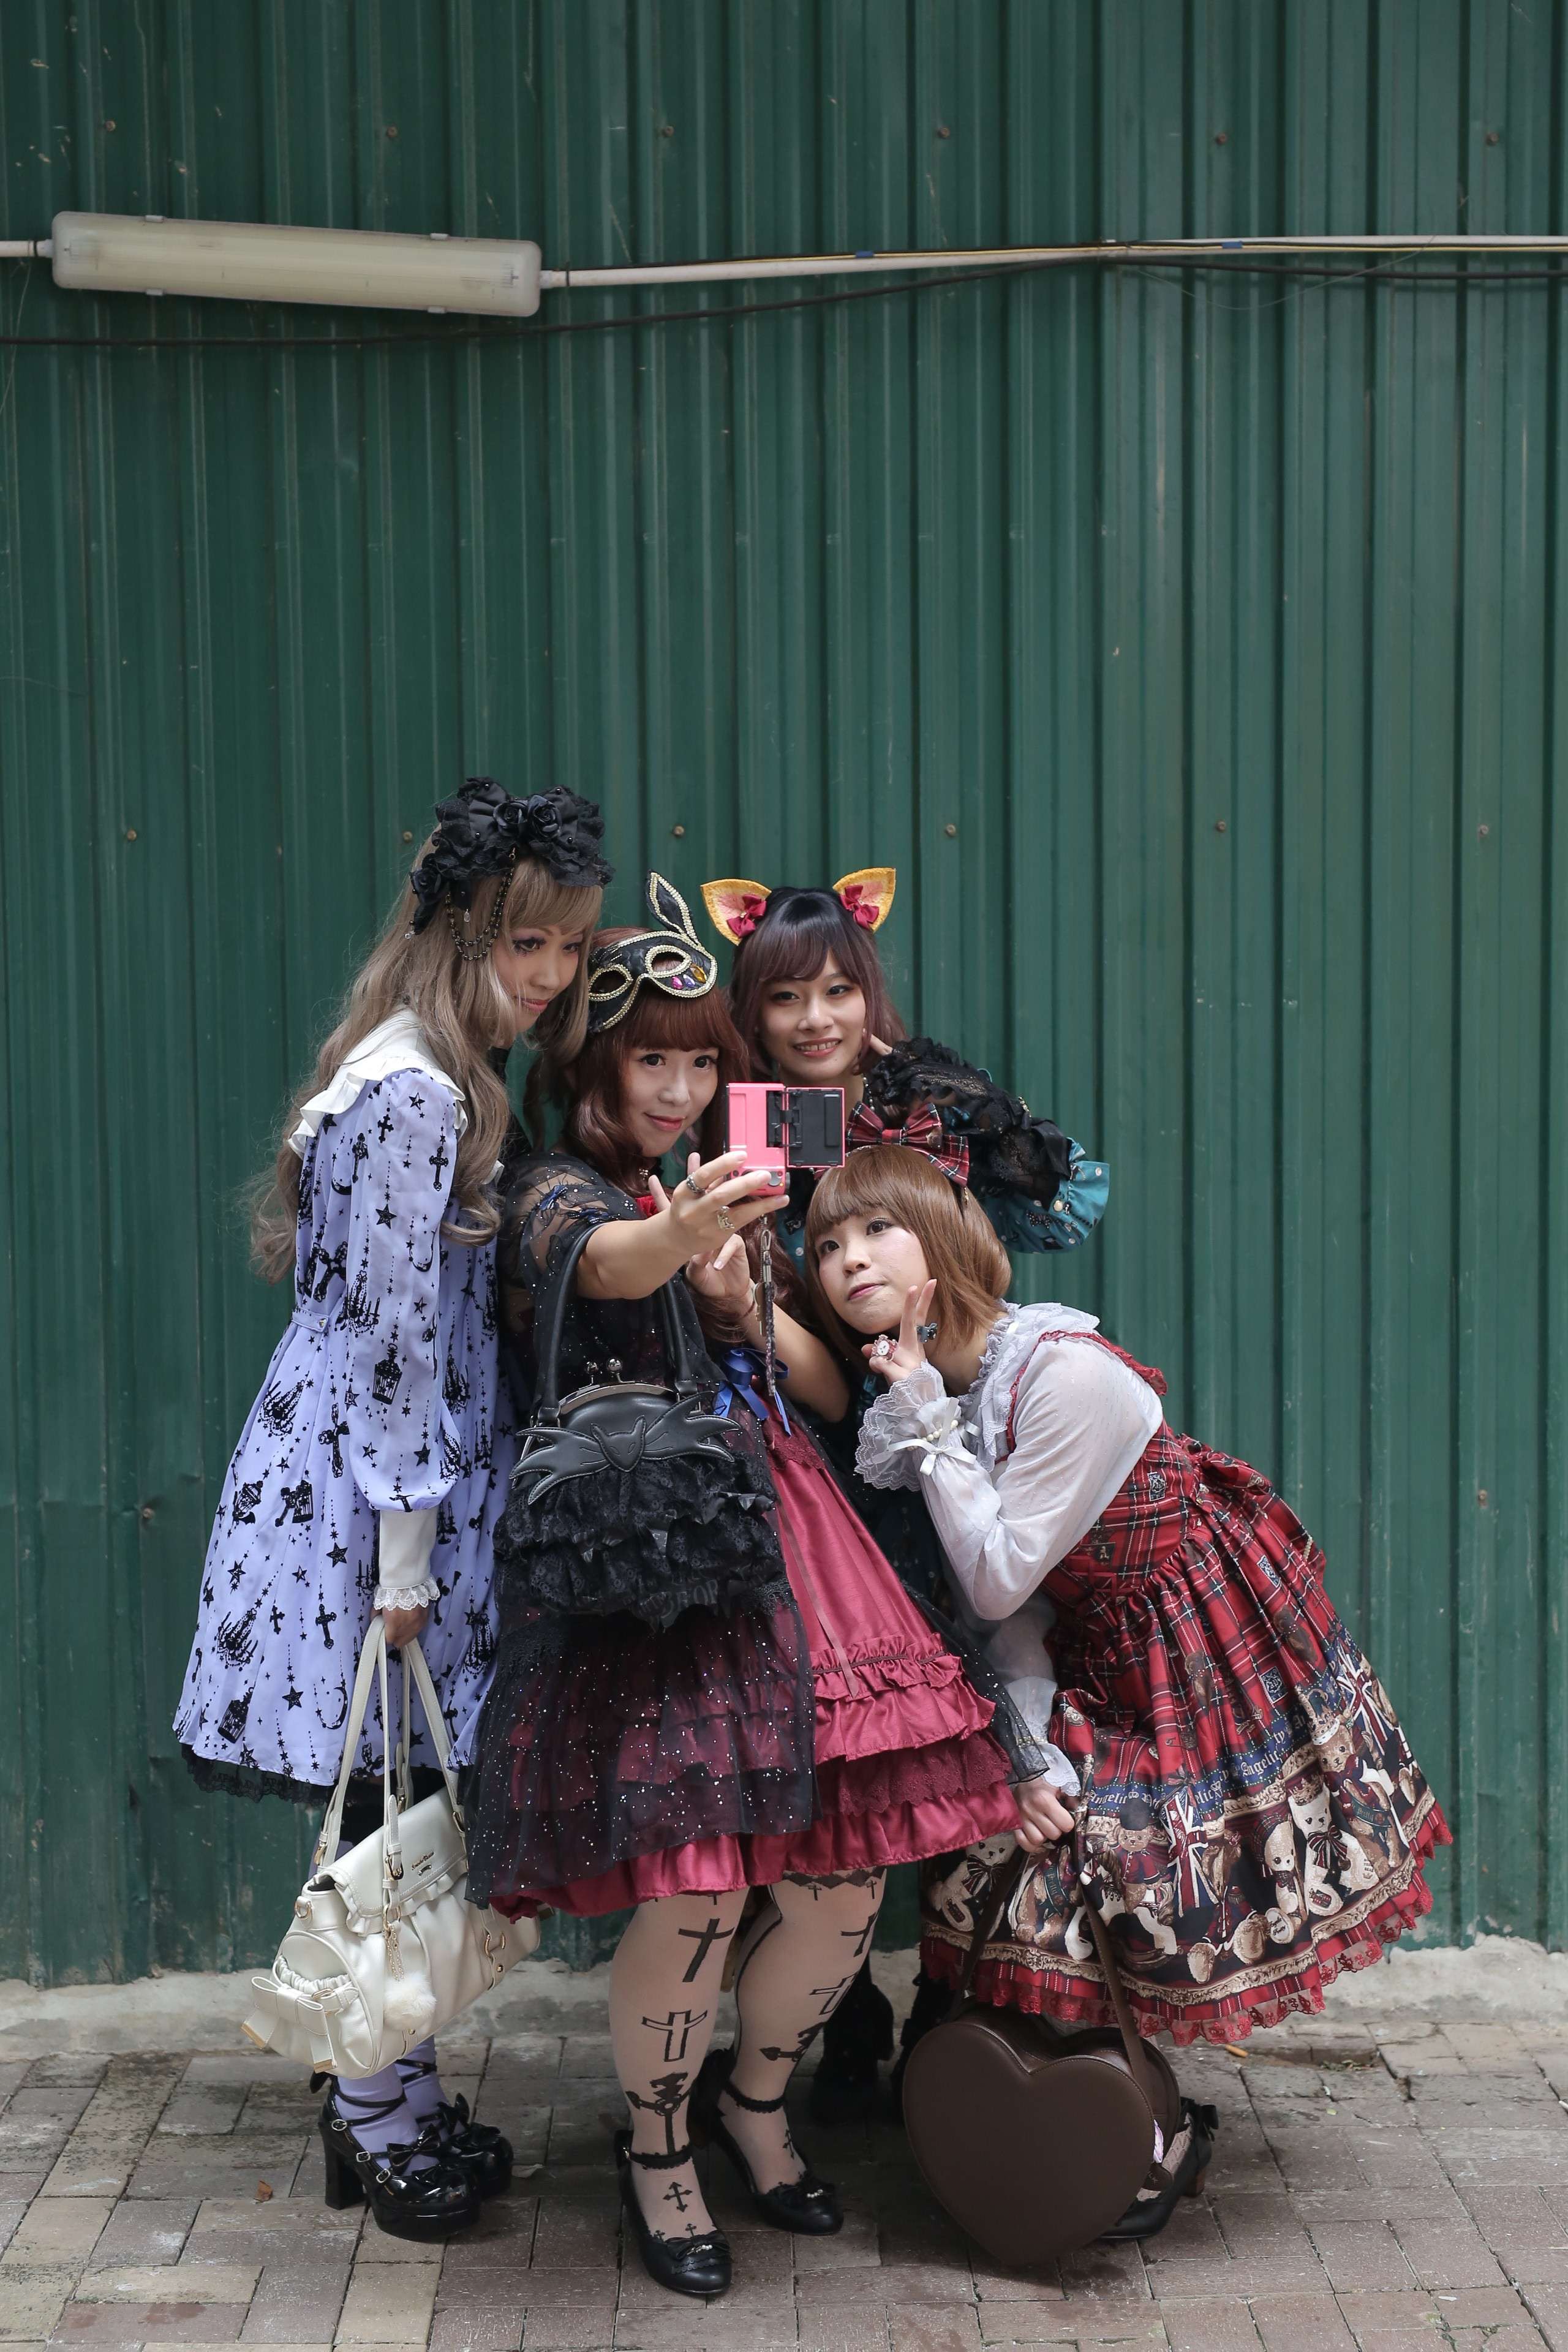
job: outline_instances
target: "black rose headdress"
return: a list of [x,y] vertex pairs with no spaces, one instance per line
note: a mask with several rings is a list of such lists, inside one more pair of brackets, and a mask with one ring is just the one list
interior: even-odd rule
[[645,982],[671,996],[699,998],[711,992],[718,976],[717,958],[697,939],[689,908],[680,893],[656,873],[649,873],[646,898],[654,927],[592,950],[589,958],[588,1034],[599,1034],[623,1019]]
[[500,898],[488,939],[467,940],[458,920],[458,909],[469,909],[476,883],[483,877],[509,875],[521,856],[535,859],[564,887],[602,887],[612,878],[612,870],[600,853],[605,821],[597,805],[563,787],[524,798],[514,796],[489,777],[469,777],[456,796],[437,804],[436,831],[429,850],[409,877],[417,903],[411,930],[421,933],[446,903],[460,953],[478,959],[489,952],[500,926]]

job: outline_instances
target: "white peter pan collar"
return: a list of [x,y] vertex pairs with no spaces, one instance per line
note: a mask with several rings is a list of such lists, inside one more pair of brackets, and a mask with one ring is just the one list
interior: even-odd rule
[[445,1088],[453,1098],[458,1136],[461,1136],[469,1122],[460,1086],[436,1063],[413,1013],[405,1007],[376,1026],[346,1057],[329,1084],[301,1106],[297,1125],[289,1139],[290,1146],[301,1158],[325,1117],[341,1115],[351,1108],[364,1087],[399,1072],[416,1071]]

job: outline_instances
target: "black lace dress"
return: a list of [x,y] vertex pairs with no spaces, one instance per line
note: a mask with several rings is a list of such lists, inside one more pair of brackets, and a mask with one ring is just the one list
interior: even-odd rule
[[[703,1526],[664,1489],[681,1465],[639,1465],[619,1495],[564,1488],[550,1551],[531,1553],[526,1601],[503,1519],[495,1548],[500,1637],[495,1671],[478,1733],[470,1790],[470,1898],[513,1914],[544,1905],[592,1915],[670,1886],[640,1887],[638,1865],[695,1846],[803,1831],[814,1820],[814,1693],[807,1643],[779,1555],[769,1474],[761,1443],[741,1415],[733,1421],[740,1490]],[[521,1420],[530,1418],[537,1382],[535,1311],[565,1248],[584,1228],[639,1214],[634,1199],[564,1153],[529,1153],[509,1171],[498,1258],[505,1353]],[[566,1305],[560,1371],[563,1394],[603,1375],[664,1381],[668,1369],[656,1300],[592,1300],[574,1291]],[[600,1529],[625,1519],[678,1525],[679,1542],[625,1545],[600,1540]],[[716,1391],[721,1377],[707,1359],[689,1294],[678,1283],[674,1294],[690,1349]]]

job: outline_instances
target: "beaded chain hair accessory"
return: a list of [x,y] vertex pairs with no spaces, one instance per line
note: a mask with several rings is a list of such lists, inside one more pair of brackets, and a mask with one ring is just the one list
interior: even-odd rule
[[444,904],[458,956],[466,962],[480,962],[490,953],[503,921],[507,891],[503,884],[482,931],[472,935],[470,908],[476,882],[489,875],[509,879],[521,857],[537,860],[563,887],[603,887],[613,875],[599,850],[605,823],[597,805],[563,787],[524,799],[510,794],[491,778],[469,777],[456,796],[437,805],[437,825],[429,849],[409,877],[417,903],[410,935],[423,931]]
[[631,1008],[639,988],[646,982],[669,996],[699,998],[711,992],[718,976],[717,958],[698,940],[688,907],[680,893],[656,873],[648,874],[646,898],[653,927],[589,952],[588,1034],[598,1034],[617,1024]]
[[863,928],[877,931],[890,911],[896,889],[896,868],[874,867],[848,873],[831,887],[831,893],[784,886],[773,887],[747,878],[731,877],[707,882],[701,887],[704,901],[713,925],[736,945],[752,933],[769,912],[771,902],[807,897],[836,897],[846,916]]

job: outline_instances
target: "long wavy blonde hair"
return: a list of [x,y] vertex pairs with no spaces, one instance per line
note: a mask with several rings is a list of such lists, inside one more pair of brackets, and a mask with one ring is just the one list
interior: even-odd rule
[[[252,1263],[268,1280],[281,1280],[294,1267],[302,1162],[289,1142],[304,1102],[329,1084],[354,1047],[400,1009],[412,1013],[437,1064],[459,1084],[468,1121],[458,1145],[453,1180],[453,1216],[441,1228],[447,1239],[475,1246],[494,1235],[500,1220],[488,1187],[506,1139],[510,1115],[507,1090],[488,1055],[514,1037],[514,1007],[496,975],[492,960],[467,962],[458,956],[445,906],[420,934],[410,931],[417,903],[406,881],[390,918],[347,992],[339,1021],[321,1048],[311,1075],[296,1089],[283,1123],[282,1138],[270,1175],[260,1180],[251,1215]],[[546,1008],[533,1034],[552,1059],[574,1059],[586,1035],[587,937],[601,910],[601,889],[562,886],[539,861],[522,857],[510,877],[479,879],[473,891],[471,931],[482,934],[500,889],[507,890],[502,932],[549,925],[584,932],[584,951],[570,987]],[[415,864],[430,852],[427,839]]]

